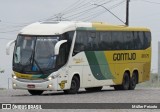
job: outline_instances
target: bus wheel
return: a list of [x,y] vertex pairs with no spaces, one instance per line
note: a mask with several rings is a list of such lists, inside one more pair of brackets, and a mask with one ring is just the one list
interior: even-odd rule
[[130,90],[134,90],[136,86],[137,82],[137,75],[134,71],[133,74],[130,80],[129,89]]
[[67,94],[74,94],[78,93],[78,91],[80,87],[80,81],[77,76],[74,76],[71,83],[71,88],[68,90],[64,90],[64,93]]
[[28,92],[32,95],[40,95],[44,92],[41,90],[28,90]]
[[121,87],[122,90],[128,90],[129,89],[130,79],[129,74],[126,72],[125,72],[123,77],[123,81]]
[[104,87],[94,87],[90,88],[85,88],[86,91],[90,92],[94,91],[92,92],[97,91],[102,91],[100,90]]

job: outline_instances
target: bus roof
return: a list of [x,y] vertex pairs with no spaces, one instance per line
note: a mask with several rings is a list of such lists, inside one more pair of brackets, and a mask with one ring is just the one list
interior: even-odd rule
[[112,25],[100,22],[92,22],[94,23],[88,22],[71,21],[54,21],[50,22],[48,21],[46,22],[37,22],[27,26],[23,28],[20,32],[20,34],[31,35],[57,35],[62,34],[69,31],[82,30],[88,30],[105,31],[148,31],[150,30],[146,28],[134,27],[129,27],[120,25],[116,26],[118,25]]
[[96,30],[105,31],[151,31],[147,28],[141,27],[131,27],[123,25],[113,25],[100,22],[95,22],[92,24],[93,25],[91,26],[96,28]]
[[23,28],[20,32],[20,34],[33,35],[57,35],[62,34],[69,31],[75,31],[77,27],[92,27],[92,24],[90,23],[85,22],[81,22],[65,21],[54,21],[50,22],[37,22],[27,26]]

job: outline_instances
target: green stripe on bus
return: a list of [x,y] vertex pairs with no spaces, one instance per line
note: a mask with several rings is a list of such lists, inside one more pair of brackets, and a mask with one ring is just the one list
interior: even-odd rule
[[114,78],[111,72],[107,61],[105,55],[103,51],[98,51],[96,52],[95,50],[95,54],[98,61],[99,67],[100,65],[101,72],[106,79],[113,79]]
[[103,52],[99,51],[100,52],[95,52],[95,55],[98,62],[98,64],[102,74],[105,78],[106,80],[107,78],[107,77],[105,73],[105,65],[106,63],[105,62],[106,60],[104,56],[103,57]]
[[105,57],[105,55],[103,51],[86,51],[85,54],[87,58],[90,68],[92,72],[92,73],[97,80],[101,80],[112,79],[114,78],[111,72],[107,61]]
[[106,79],[103,75],[102,73],[99,65],[95,54],[94,51],[86,51],[85,54],[87,58],[90,68],[92,72],[92,73],[97,80],[105,80]]

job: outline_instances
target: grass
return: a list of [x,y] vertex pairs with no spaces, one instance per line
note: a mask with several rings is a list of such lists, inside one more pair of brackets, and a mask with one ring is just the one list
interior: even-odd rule
[[5,90],[5,88],[0,88],[0,90]]

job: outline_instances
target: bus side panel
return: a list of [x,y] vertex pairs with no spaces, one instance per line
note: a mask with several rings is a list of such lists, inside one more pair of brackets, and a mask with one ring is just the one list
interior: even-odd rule
[[80,87],[83,87],[88,86],[88,83],[92,83],[91,85],[95,83],[93,82],[92,84],[93,79],[92,81],[89,80],[92,79],[89,75],[91,74],[91,73],[88,62],[84,53],[85,52],[82,52],[78,53],[70,58],[69,67],[69,76],[70,84],[73,77],[73,75],[78,74],[80,77]]
[[114,64],[114,69],[111,69],[111,70],[112,73],[115,78],[113,80],[115,84],[122,84],[123,75],[126,70],[128,70],[130,73],[130,77],[132,77],[132,74],[134,70],[137,70],[138,72],[138,79],[139,83],[142,82],[149,80],[150,76],[150,69],[151,53],[151,48],[148,48],[144,50],[124,50],[110,51],[106,51],[105,53],[108,64],[109,62],[109,67],[111,68],[111,64]]
[[142,81],[146,81],[150,79],[150,63],[145,63],[143,66],[143,70],[144,72]]
[[113,79],[113,80],[116,85],[121,84],[122,84],[122,82],[124,71],[125,68],[123,64],[115,64],[115,74],[114,75],[115,79]]
[[95,86],[95,78],[92,73],[90,69],[90,66],[88,65],[84,65],[83,68],[83,80],[82,78],[83,82],[82,86],[85,87],[91,87]]
[[[103,51],[86,51],[85,53],[90,69],[92,73],[92,77],[93,75],[95,80],[94,83],[95,81],[94,85],[95,87],[97,86],[112,85],[114,84],[112,80],[114,77],[111,71],[111,68],[110,68],[105,56],[105,52]],[[114,68],[113,66],[112,69]]]

